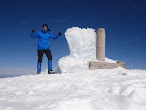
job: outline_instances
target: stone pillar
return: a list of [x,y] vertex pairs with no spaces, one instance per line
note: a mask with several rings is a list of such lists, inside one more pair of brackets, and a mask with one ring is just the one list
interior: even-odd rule
[[97,60],[104,61],[105,61],[105,29],[103,28],[98,28],[97,31],[96,44],[96,56]]

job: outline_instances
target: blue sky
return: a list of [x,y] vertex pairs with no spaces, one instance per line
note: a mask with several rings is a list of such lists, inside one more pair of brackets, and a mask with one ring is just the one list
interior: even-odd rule
[[[1,60],[0,67],[17,68],[24,68],[30,70],[36,70],[37,56],[37,39],[31,39],[30,34],[34,26],[35,32],[36,32],[41,30],[44,23],[47,23],[53,34],[55,35],[61,32],[62,36],[56,40],[50,40],[51,45],[51,49],[53,57],[53,67],[56,67],[59,59],[60,58],[69,54],[69,50],[68,45],[64,36],[66,29],[71,27],[76,26],[83,28],[88,27],[96,29],[102,27],[106,28],[106,57],[116,60],[125,61],[128,69],[146,69],[146,36],[145,32],[146,28],[146,1],[142,0],[80,0],[20,0],[6,0],[0,2],[0,62]],[[47,69],[47,59],[44,53],[43,62],[43,70]]]

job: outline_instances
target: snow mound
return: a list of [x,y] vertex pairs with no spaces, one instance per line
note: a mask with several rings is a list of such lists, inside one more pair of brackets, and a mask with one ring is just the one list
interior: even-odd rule
[[[60,58],[58,64],[60,68],[61,72],[74,72],[90,70],[88,68],[89,61],[97,61],[96,56],[96,34],[95,29],[89,28],[85,29],[87,28],[71,27],[73,28],[68,28],[65,33],[65,37],[67,40],[69,47],[70,51],[70,55]],[[108,62],[116,63],[116,61],[106,58],[105,57],[105,61]]]

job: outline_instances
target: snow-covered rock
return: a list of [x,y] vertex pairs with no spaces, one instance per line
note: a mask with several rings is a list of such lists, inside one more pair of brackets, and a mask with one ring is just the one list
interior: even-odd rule
[[[90,28],[86,28],[72,27],[73,28],[68,28],[65,33],[65,37],[68,43],[70,51],[70,55],[60,58],[58,64],[60,68],[61,72],[67,72],[69,73],[74,72],[85,71],[89,70],[89,68],[88,66],[90,61],[97,61],[96,56],[96,34],[95,29]],[[105,58],[105,61],[108,62],[116,63],[117,62],[111,59]]]

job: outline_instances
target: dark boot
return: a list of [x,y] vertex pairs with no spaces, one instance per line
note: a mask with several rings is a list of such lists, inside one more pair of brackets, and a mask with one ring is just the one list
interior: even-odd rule
[[53,71],[48,71],[48,74],[55,74],[56,72],[52,70]]

